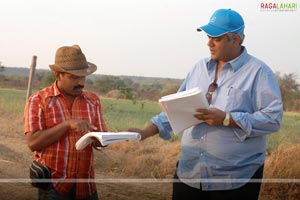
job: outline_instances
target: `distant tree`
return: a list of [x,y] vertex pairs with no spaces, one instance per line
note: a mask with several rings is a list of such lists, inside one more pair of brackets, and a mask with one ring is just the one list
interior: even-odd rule
[[94,82],[90,79],[86,79],[86,84],[93,85]]
[[4,66],[2,66],[2,62],[0,60],[0,72],[4,71]]
[[123,81],[125,85],[130,86],[134,85],[134,82],[131,80],[133,79],[127,78],[121,80]]
[[121,93],[125,95],[126,99],[136,100],[134,99],[136,99],[136,97],[133,92],[132,88],[127,86],[123,86],[125,87],[121,87],[118,89],[122,92]]
[[53,72],[51,71],[49,72],[44,72],[42,75],[40,81],[41,79],[41,87],[43,87],[51,85],[55,80],[55,76]]
[[299,85],[297,81],[297,76],[295,73],[285,74],[281,75],[278,71],[276,74],[282,97],[284,110],[290,111],[295,109],[299,107],[299,97],[300,93],[299,89]]
[[120,78],[120,77],[109,75],[104,75],[94,81],[95,87],[97,88],[96,90],[101,93],[106,93],[112,90],[120,89],[121,88],[126,86],[126,84]]
[[160,83],[156,82],[158,83],[144,84],[142,85],[142,89],[149,90],[162,90],[164,86],[162,83]]
[[174,83],[170,81],[171,82],[166,83],[166,84],[161,92],[161,96],[170,95],[168,94],[176,93],[178,90],[180,86],[180,83]]

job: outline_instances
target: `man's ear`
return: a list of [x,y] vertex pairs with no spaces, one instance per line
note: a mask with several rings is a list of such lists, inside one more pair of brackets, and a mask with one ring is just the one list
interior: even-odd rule
[[236,34],[235,34],[233,39],[234,39],[235,44],[240,45],[242,44],[242,39],[240,35]]
[[56,80],[60,80],[61,78],[62,73],[58,72],[55,72],[55,76]]

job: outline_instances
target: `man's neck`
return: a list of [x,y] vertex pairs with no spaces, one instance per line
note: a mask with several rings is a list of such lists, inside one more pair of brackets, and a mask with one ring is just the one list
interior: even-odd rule
[[63,96],[68,100],[71,105],[73,105],[74,99],[75,101],[76,96],[71,95],[66,92],[65,91],[64,89],[60,88],[59,84],[56,82],[57,87]]

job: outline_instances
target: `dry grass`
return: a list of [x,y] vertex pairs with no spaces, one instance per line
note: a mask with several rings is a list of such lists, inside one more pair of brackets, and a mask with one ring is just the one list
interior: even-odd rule
[[264,175],[264,179],[271,179],[272,183],[267,182],[262,185],[261,199],[284,200],[295,200],[300,199],[300,152],[300,144],[289,144],[285,143],[280,145],[276,151],[269,156],[267,158],[265,166]]
[[[116,143],[99,152],[95,152],[95,168],[96,178],[122,179],[132,178],[136,179],[172,179],[180,152],[180,141],[171,142],[165,141],[155,136],[141,142],[133,141]],[[15,101],[15,97],[5,101],[0,99],[0,179],[12,178],[21,179],[28,178],[28,166],[33,157],[26,144],[26,139],[23,133],[23,110],[14,111],[15,108],[24,106],[23,101]],[[280,138],[281,145],[273,151],[267,157],[264,174],[264,178],[272,180],[281,179],[281,181],[272,183],[268,182],[263,183],[259,200],[296,200],[300,199],[300,144],[286,144],[287,138]],[[117,181],[113,183],[98,183],[97,186],[100,198],[106,200],[121,199],[125,200],[134,199],[157,199],[165,200],[171,198],[172,184],[160,183],[118,183]],[[15,183],[0,183],[0,189],[1,199],[35,199],[37,191],[28,184]],[[282,135],[278,134],[277,137],[284,136],[289,137],[293,135],[293,141],[297,142],[298,133],[290,133],[291,130],[299,130],[299,115],[292,117],[285,117],[289,121],[284,121],[284,126],[293,126],[288,129],[283,129]],[[12,106],[6,106],[8,102]]]
[[[113,144],[100,152],[95,152],[95,166],[96,178],[124,179],[129,178],[136,178],[145,179],[149,178],[168,179],[172,179],[180,151],[180,141],[173,142],[165,141],[155,136],[142,142],[132,141]],[[0,139],[1,154],[0,158],[6,162],[0,162],[1,178],[28,178],[28,166],[32,157],[27,147],[23,130],[23,117],[10,115],[4,117],[0,117]],[[269,179],[300,179],[300,144],[281,144],[277,150],[269,155],[266,161],[264,178]],[[133,194],[128,193],[133,192],[136,196],[145,194],[144,199],[170,199],[171,191],[171,184],[137,184],[119,183],[103,183],[97,184],[100,197],[104,197],[104,199],[132,199]],[[260,200],[295,200],[299,199],[300,193],[300,184],[292,182],[282,183],[284,182],[272,183],[267,182],[263,184],[260,197]],[[13,184],[0,184],[0,192],[3,194],[10,194],[14,193],[19,198],[24,191],[30,200],[29,195],[36,195],[36,191],[28,185]],[[5,192],[1,190],[7,191],[7,185],[11,186],[9,192]],[[160,192],[159,196],[155,195]]]
[[176,163],[179,157],[180,147],[180,142],[173,142],[165,141],[156,137],[152,137],[141,142],[136,141],[122,142],[110,145],[109,147],[104,150],[100,154],[96,154],[96,169],[101,171],[105,171],[113,174],[119,176],[115,178],[172,178],[174,174]]
[[[179,156],[180,148],[180,142],[168,142],[154,137],[141,142],[125,142],[112,145],[96,156],[96,171],[105,171],[109,177],[118,178],[157,178],[161,179],[165,178],[169,179],[172,178],[175,170],[175,166]],[[277,150],[269,155],[266,160],[264,174],[266,181],[262,184],[262,188],[259,200],[298,200],[300,197],[300,152],[300,144],[282,144]]]

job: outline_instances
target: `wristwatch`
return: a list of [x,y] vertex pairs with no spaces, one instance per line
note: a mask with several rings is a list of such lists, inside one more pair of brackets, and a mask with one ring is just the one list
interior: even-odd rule
[[227,112],[224,120],[223,123],[224,126],[229,126],[230,122],[230,113]]

